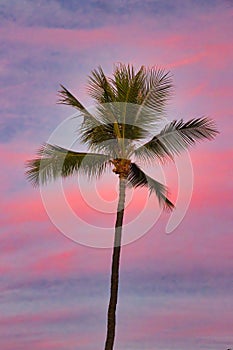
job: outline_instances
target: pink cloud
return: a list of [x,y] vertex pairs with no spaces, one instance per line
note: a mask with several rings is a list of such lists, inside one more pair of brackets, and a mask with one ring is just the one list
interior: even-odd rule
[[[3,224],[14,224],[14,225],[22,223],[37,222],[43,222],[47,220],[47,216],[42,203],[38,198],[37,194],[29,195],[24,195],[20,193],[18,196],[14,196],[12,200],[6,199],[4,201],[4,206],[5,216],[3,220]],[[19,205],[19,201],[24,201],[24,205]]]
[[[59,309],[55,311],[49,311],[49,310],[41,312],[24,314],[19,315],[5,316],[1,317],[0,323],[2,332],[1,332],[3,337],[4,331],[7,335],[11,329],[11,335],[6,339],[2,337],[1,341],[1,346],[4,346],[4,349],[11,349],[17,347],[20,349],[26,346],[26,344],[30,342],[30,346],[33,346],[34,349],[57,349],[57,347],[68,346],[74,347],[78,345],[85,346],[89,344],[90,340],[85,333],[81,334],[82,333],[69,334],[69,337],[64,337],[64,328],[69,324],[77,324],[81,323],[86,314],[89,310],[86,308],[76,304],[74,309]],[[62,327],[60,331],[58,327],[57,332],[49,332],[51,325],[57,326],[61,325]],[[24,334],[24,330],[26,327],[28,331],[28,338],[27,340]],[[21,333],[21,337],[16,339],[13,336],[18,333]],[[38,337],[37,332],[41,335]]]
[[200,52],[202,53],[199,53],[187,56],[180,59],[169,64],[166,64],[165,67],[170,70],[171,70],[174,68],[175,68],[188,65],[192,65],[199,62],[203,62],[208,55],[204,52]]
[[5,264],[1,264],[0,267],[0,271],[1,275],[7,275],[7,274],[11,269],[11,267],[10,266]]
[[1,158],[3,159],[4,163],[10,167],[13,167],[17,165],[22,165],[28,155],[29,154],[25,152],[18,148],[16,144],[0,144],[0,150]]
[[61,47],[69,49],[74,50],[78,43],[83,48],[91,47],[96,44],[100,42],[104,42],[109,41],[112,37],[112,32],[105,29],[83,30],[59,29],[49,28],[51,29],[43,28],[39,28],[31,27],[33,28],[21,27],[16,29],[14,26],[11,26],[7,28],[1,28],[0,33],[10,42],[20,42],[27,45],[50,47],[51,48]]
[[[203,22],[206,24],[205,20],[199,16],[198,20],[200,25],[194,29],[187,19],[182,20],[182,26],[171,33],[171,28],[160,30],[163,23],[152,21],[149,17],[147,20],[147,29],[142,29],[138,30],[138,26],[132,21],[127,24],[120,27],[112,25],[96,29],[80,30],[45,28],[38,28],[34,27],[30,28],[24,27],[17,28],[10,26],[1,29],[2,35],[10,42],[19,42],[23,44],[42,47],[57,48],[62,48],[74,51],[90,48],[94,49],[99,46],[114,45],[124,48],[134,34],[135,39],[132,43],[133,47],[149,50],[147,52],[158,52],[157,57],[159,60],[163,61],[166,67],[176,67],[195,64],[199,62],[213,68],[227,61],[232,51],[232,46],[223,34],[229,29],[229,25],[225,17],[229,15],[224,11],[219,11],[210,13],[209,26],[203,28]],[[155,33],[159,30],[159,36],[154,35],[148,36],[148,28]],[[162,51],[170,54],[163,57],[163,53],[158,54],[160,49]],[[190,40],[190,33],[192,33],[192,40]],[[183,30],[183,26],[186,26],[186,31]],[[221,22],[221,26],[215,24]],[[152,61],[148,57],[146,61]],[[140,58],[141,54],[136,56]]]
[[1,318],[0,323],[2,326],[17,325],[24,323],[40,324],[56,322],[64,322],[64,320],[72,320],[78,317],[80,317],[88,310],[87,307],[78,306],[78,308],[76,304],[76,310],[64,309],[59,309],[55,311],[42,312],[23,314],[18,314],[10,316],[5,316]]
[[[206,343],[210,343],[219,337],[224,337],[228,339],[232,339],[232,331],[233,319],[230,312],[226,312],[222,318],[222,310],[225,305],[230,305],[230,299],[228,298],[223,302],[221,298],[215,296],[206,298],[197,296],[192,298],[188,297],[170,299],[165,297],[161,298],[158,295],[158,302],[153,301],[151,306],[140,310],[141,318],[135,317],[133,324],[127,316],[119,327],[119,334],[121,338],[126,341],[131,341],[130,335],[134,332],[134,340],[143,340],[149,345],[152,341],[156,344],[160,343],[170,343],[173,341],[174,348],[187,339],[199,339],[200,342]],[[134,310],[129,312],[134,314]]]
[[58,252],[52,253],[36,262],[32,268],[33,268],[34,273],[38,276],[46,272],[46,274],[56,273],[56,270],[59,275],[63,274],[63,276],[68,274],[69,273],[74,271],[74,266],[79,265],[79,258],[77,254],[77,249],[74,248],[70,250],[63,250],[62,252]]
[[[52,248],[49,252],[49,249],[44,255],[39,257],[29,265],[33,273],[33,279],[36,275],[36,278],[48,276],[57,276],[60,278],[78,274],[78,276],[88,276],[98,274],[104,272],[109,273],[109,265],[111,257],[111,250],[92,249],[78,245],[79,244],[74,244],[68,240],[64,239],[63,246],[59,245],[56,249]],[[87,259],[87,253],[90,257],[90,259]],[[54,240],[56,240],[56,236],[54,234]]]
[[1,344],[4,348],[4,350],[11,350],[16,347],[21,350],[25,349],[28,343],[30,348],[32,345],[34,350],[51,350],[64,349],[68,347],[73,348],[78,347],[76,346],[81,346],[85,347],[89,345],[91,341],[86,335],[71,335],[64,337],[63,334],[58,333],[55,335],[42,335],[38,338],[35,336],[36,339],[28,340],[25,339],[21,340],[17,339],[17,340],[12,339],[12,337],[8,337],[8,339],[2,339]]

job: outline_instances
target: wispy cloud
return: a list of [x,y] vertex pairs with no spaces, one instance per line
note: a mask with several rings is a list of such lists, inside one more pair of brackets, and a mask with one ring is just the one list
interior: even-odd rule
[[[179,227],[169,236],[163,233],[169,216],[163,215],[144,237],[129,245],[123,247],[117,348],[152,350],[156,348],[192,349],[203,348],[217,350],[232,347],[232,316],[229,311],[232,305],[231,290],[232,253],[231,180],[232,137],[231,133],[232,55],[232,7],[229,1],[212,0],[166,1],[139,0],[105,1],[88,0],[84,2],[57,0],[34,2],[27,0],[23,2],[2,0],[0,6],[0,70],[1,78],[0,95],[1,123],[0,127],[1,179],[1,236],[0,281],[1,327],[0,345],[5,350],[32,348],[36,350],[64,350],[78,348],[89,350],[103,345],[109,282],[110,251],[85,247],[75,244],[61,234],[49,220],[37,190],[31,188],[24,176],[24,161],[33,157],[40,143],[46,141],[57,125],[74,111],[56,104],[59,83],[63,83],[87,105],[92,103],[85,91],[86,77],[100,63],[109,75],[117,61],[149,66],[157,64],[170,70],[174,75],[176,94],[168,108],[169,119],[198,117],[205,114],[215,119],[221,133],[214,142],[202,144],[191,152],[195,178],[193,195],[189,210]],[[75,212],[87,222],[112,228],[115,219],[114,215],[105,215],[90,209],[82,199],[81,194],[68,184],[66,188],[66,198]],[[126,209],[126,223],[132,221],[142,209],[145,197],[143,191],[136,191],[132,201]],[[177,175],[173,164],[165,166],[166,179],[174,200],[177,194]],[[99,183],[98,191],[108,201],[114,200],[115,190],[111,193],[107,183]],[[153,216],[158,205],[155,198],[155,208],[148,208],[148,215]],[[93,190],[90,185],[85,191]]]

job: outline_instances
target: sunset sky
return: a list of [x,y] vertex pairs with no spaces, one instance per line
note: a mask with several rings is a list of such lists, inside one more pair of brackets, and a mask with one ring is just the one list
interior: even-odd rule
[[[0,267],[0,349],[5,350],[102,350],[106,332],[106,316],[109,294],[111,250],[92,247],[84,242],[77,243],[66,237],[51,221],[43,205],[39,189],[35,189],[25,180],[24,167],[25,161],[34,157],[39,146],[48,140],[58,125],[74,113],[73,108],[56,104],[60,82],[70,89],[86,106],[92,106],[86,90],[87,76],[100,64],[109,76],[117,62],[130,63],[136,67],[157,65],[171,71],[176,92],[168,105],[167,116],[169,120],[207,116],[214,119],[220,133],[214,141],[202,142],[190,151],[194,177],[192,198],[186,214],[178,227],[170,235],[165,232],[170,213],[160,215],[156,197],[151,197],[147,210],[141,205],[146,199],[146,192],[142,190],[128,193],[129,205],[126,210],[126,223],[133,222],[138,238],[133,243],[125,245],[122,250],[120,288],[117,318],[117,333],[115,350],[225,350],[233,347],[233,296],[232,273],[233,269],[232,164],[232,120],[233,0],[85,0],[0,0],[0,150],[1,154]],[[97,227],[99,236],[107,228],[112,236],[115,217],[112,212],[116,206],[116,179],[110,174],[106,181],[88,184],[80,178],[81,193],[76,179],[65,184],[67,201],[86,224],[77,227],[78,234],[88,235],[89,227]],[[190,189],[184,179],[178,189],[175,165],[165,165],[164,174],[171,198],[176,202],[178,190],[182,192],[181,205]],[[181,172],[184,178],[190,176],[185,159],[181,157]],[[147,216],[154,218],[146,233]],[[59,217],[67,222],[64,212],[60,211]],[[148,169],[156,177],[159,171]],[[52,194],[56,195],[54,187],[48,187]],[[54,208],[59,204],[53,196]],[[145,216],[136,221],[142,211]],[[127,238],[127,226],[123,232]]]

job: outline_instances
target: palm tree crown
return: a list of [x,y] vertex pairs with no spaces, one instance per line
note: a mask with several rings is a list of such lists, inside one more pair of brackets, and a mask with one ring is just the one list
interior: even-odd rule
[[35,185],[44,184],[60,176],[65,177],[78,173],[82,173],[89,177],[100,176],[111,163],[114,167],[113,171],[134,187],[145,186],[157,195],[160,204],[166,209],[172,209],[174,206],[166,195],[166,187],[144,173],[132,159],[143,163],[147,163],[156,160],[162,162],[175,156],[200,140],[214,138],[217,133],[216,128],[212,120],[205,118],[192,119],[186,123],[182,120],[169,122],[160,132],[156,133],[156,125],[164,116],[166,104],[173,92],[173,87],[170,73],[158,68],[147,69],[143,66],[137,71],[130,65],[118,64],[115,69],[112,77],[107,77],[100,66],[91,72],[88,83],[88,91],[90,95],[96,102],[96,113],[89,112],[76,97],[63,86],[61,86],[59,103],[69,105],[77,109],[84,118],[79,132],[81,142],[85,144],[91,152],[82,153],[60,147],[56,145],[44,144],[38,151],[37,158],[27,162],[27,177]]

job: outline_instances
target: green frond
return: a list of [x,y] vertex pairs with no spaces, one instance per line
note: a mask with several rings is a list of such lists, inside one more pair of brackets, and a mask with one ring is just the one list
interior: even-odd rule
[[180,154],[182,151],[187,149],[191,146],[195,145],[196,142],[204,140],[212,140],[218,133],[218,132],[214,123],[211,119],[205,117],[201,118],[192,119],[186,123],[182,119],[178,121],[173,121],[164,127],[164,128],[158,135],[154,136],[151,140],[135,150],[134,155],[138,158],[145,161],[149,161],[156,159],[156,158],[163,162],[168,159],[173,159],[174,156]]
[[83,116],[85,121],[87,122],[91,120],[92,122],[94,121],[95,123],[95,118],[91,114],[82,104],[74,95],[72,95],[70,91],[66,89],[63,85],[60,85],[62,90],[58,91],[59,95],[59,98],[58,103],[74,107],[80,111],[80,115]]
[[[100,124],[92,128],[86,128],[82,127],[80,141],[88,146],[90,150],[96,151],[100,151],[111,155],[113,158],[116,157],[120,158],[128,152],[129,146],[132,146],[133,142],[140,140],[146,136],[147,134],[144,130],[137,126],[120,123],[110,123],[106,124]],[[121,150],[125,150],[125,152]]]
[[119,143],[114,126],[114,124],[100,124],[92,128],[83,126],[80,138],[80,141],[88,146],[88,148],[92,151],[102,152],[106,152],[114,158],[120,152]]
[[85,109],[85,108],[77,99],[74,95],[72,95],[70,91],[66,89],[63,85],[60,84],[62,90],[58,91],[59,95],[59,99],[58,102],[59,104],[63,104],[71,106],[78,109],[80,111],[84,111]]
[[151,130],[164,116],[165,107],[173,92],[173,87],[170,73],[158,68],[146,68],[142,65],[136,74],[133,66],[129,65],[119,64],[116,68],[113,75],[112,83],[115,87],[116,93],[116,102],[124,102],[125,112],[122,114],[128,124],[133,124],[139,126],[145,130]]
[[116,102],[121,102],[137,104],[140,96],[142,87],[144,84],[146,76],[145,71],[145,67],[141,66],[137,73],[135,71],[132,65],[117,64],[115,68],[111,82],[115,88],[116,94]]
[[[114,123],[111,123],[107,124],[101,124],[91,129],[87,129],[82,135],[81,139],[83,143],[98,144],[104,142],[106,142],[113,139],[117,139],[118,135]],[[142,129],[139,127],[132,125],[117,123],[118,128],[120,132],[121,133],[124,127],[124,133],[125,139],[134,140],[139,140],[145,137],[147,133]]]
[[109,80],[104,73],[102,68],[100,65],[98,68],[92,71],[88,82],[87,89],[91,97],[95,99],[98,103],[105,103],[114,102],[115,100],[115,93],[114,89]]
[[[140,122],[134,124],[134,119],[139,107],[137,104],[114,103],[108,103],[106,104],[100,104],[97,108],[95,115],[95,121],[90,120],[84,121],[79,131],[80,133],[80,141],[87,144],[91,150],[98,150],[98,146],[105,147],[108,153],[108,145],[112,147],[118,144],[120,139],[121,147],[127,153],[129,145],[130,150],[137,148],[137,142],[139,141],[143,142],[150,134],[151,125],[149,124],[146,128],[142,128]],[[120,157],[119,153],[114,152]],[[104,141],[106,145],[102,145]]]
[[167,189],[164,185],[153,179],[144,173],[135,163],[131,163],[131,169],[127,179],[130,184],[134,187],[147,187],[151,194],[153,191],[156,195],[158,199],[160,205],[162,205],[165,210],[170,210],[174,209],[174,205],[173,204],[167,197]]
[[147,107],[151,109],[158,114],[164,113],[164,110],[168,101],[171,97],[173,93],[173,88],[172,77],[169,71],[167,72],[163,69],[154,67],[147,70],[146,79],[145,85],[142,91],[141,102],[140,100],[142,106]]
[[82,173],[89,177],[93,177],[94,176],[98,177],[102,174],[106,167],[110,158],[109,156],[103,154],[93,153],[85,153],[77,152],[53,145],[49,144],[45,144],[38,150],[37,154],[37,158],[27,161],[26,166],[27,170],[26,175],[29,181],[35,186],[48,183],[49,181],[54,180],[61,176],[62,177],[67,177],[72,175],[76,173]]
[[[132,65],[117,64],[111,78],[105,75],[102,68],[99,67],[91,72],[89,79],[87,88],[90,95],[97,102],[96,106],[97,114],[95,117],[100,123],[112,123],[116,122],[129,125],[132,124],[148,132],[153,130],[156,131],[156,123],[164,118],[164,109],[167,101],[171,95],[172,89],[172,85],[170,73],[165,73],[162,69],[152,68],[146,68],[142,66],[136,71]],[[92,125],[87,125],[85,119],[84,124],[85,129],[93,129]],[[123,138],[125,137],[123,128]]]
[[135,124],[140,124],[144,129],[148,128],[153,129],[157,122],[164,118],[165,113],[165,109],[168,101],[171,97],[173,93],[173,89],[172,78],[170,72],[166,72],[162,69],[154,67],[152,68],[147,68],[145,72],[145,78],[142,83],[140,93],[137,102],[139,106],[137,113],[135,115]]

